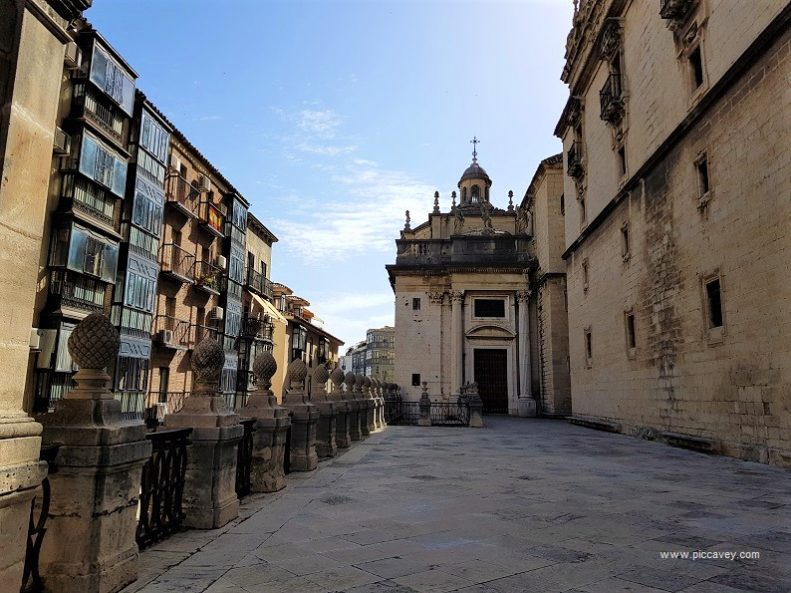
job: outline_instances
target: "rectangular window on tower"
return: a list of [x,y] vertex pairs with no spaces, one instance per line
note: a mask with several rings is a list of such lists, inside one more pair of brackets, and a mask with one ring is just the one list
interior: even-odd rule
[[421,375],[417,373],[413,373],[412,375],[411,382],[412,386],[420,386],[421,382]]
[[421,299],[419,298],[413,298],[412,301],[412,309],[416,311],[421,309]]

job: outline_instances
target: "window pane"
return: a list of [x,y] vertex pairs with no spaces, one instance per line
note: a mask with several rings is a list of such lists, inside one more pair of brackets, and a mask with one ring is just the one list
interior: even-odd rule
[[505,318],[505,301],[502,299],[475,299],[474,304],[474,313],[475,317]]

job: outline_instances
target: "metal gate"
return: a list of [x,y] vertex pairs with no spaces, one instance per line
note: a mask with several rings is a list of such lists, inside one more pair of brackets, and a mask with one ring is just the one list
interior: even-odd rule
[[478,391],[482,401],[484,413],[508,413],[507,357],[507,349],[474,349],[474,373],[475,381],[478,385]]

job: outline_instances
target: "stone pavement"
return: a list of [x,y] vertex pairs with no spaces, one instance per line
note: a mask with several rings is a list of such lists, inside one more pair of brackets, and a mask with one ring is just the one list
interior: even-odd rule
[[[791,472],[778,468],[687,451],[626,436],[595,431],[559,421],[489,417],[486,429],[390,427],[311,473],[290,475],[288,488],[278,493],[247,498],[240,518],[222,530],[183,532],[141,554],[141,579],[123,592],[294,593],[440,593],[454,591],[469,593],[666,593],[790,593],[791,581]],[[660,552],[760,552],[760,560],[661,559]]]

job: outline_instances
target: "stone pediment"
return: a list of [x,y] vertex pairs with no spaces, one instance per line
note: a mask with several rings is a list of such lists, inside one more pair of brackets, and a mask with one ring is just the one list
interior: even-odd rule
[[514,339],[515,334],[509,330],[503,327],[495,325],[479,325],[468,330],[465,334],[467,338],[474,339],[480,338],[509,340]]

